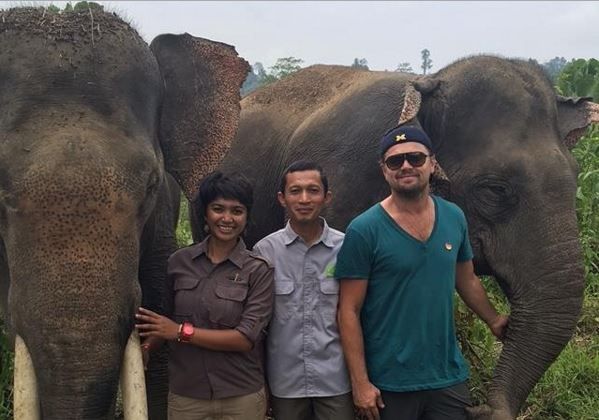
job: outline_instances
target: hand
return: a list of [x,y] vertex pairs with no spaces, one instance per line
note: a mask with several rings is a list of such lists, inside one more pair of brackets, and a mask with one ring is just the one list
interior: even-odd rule
[[496,316],[488,325],[493,335],[497,338],[502,341],[505,337],[506,329],[509,321],[509,317],[501,314]]
[[379,409],[384,408],[384,404],[382,399],[380,390],[371,383],[369,382],[363,382],[362,384],[354,385],[352,389],[354,404],[359,411],[360,415],[368,420],[376,420],[380,419]]
[[138,322],[144,322],[136,324],[136,327],[139,332],[140,337],[154,337],[169,340],[176,340],[178,337],[179,328],[180,326],[168,318],[147,309],[140,307],[137,314],[135,316]]

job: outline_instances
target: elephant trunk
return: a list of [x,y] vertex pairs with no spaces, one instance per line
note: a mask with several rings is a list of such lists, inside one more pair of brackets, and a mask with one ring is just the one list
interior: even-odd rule
[[[497,419],[515,419],[530,392],[549,366],[558,356],[570,339],[575,329],[582,305],[584,286],[584,272],[576,226],[576,220],[573,216],[568,222],[548,224],[549,228],[535,237],[537,249],[541,249],[537,257],[514,259],[521,261],[513,267],[507,286],[510,292],[508,296],[511,306],[511,314],[507,333],[489,390],[488,404],[496,414],[490,418]],[[552,243],[553,245],[540,246],[544,243]]]
[[[144,372],[140,348],[139,338],[135,332],[130,337],[126,348],[121,371],[121,386],[123,398],[123,411],[125,420],[138,420],[147,419],[147,407],[145,395]],[[37,379],[30,353],[21,337],[17,335],[15,343],[14,401],[14,417],[23,420],[37,420],[41,418]],[[45,418],[56,418],[51,409],[45,411]]]

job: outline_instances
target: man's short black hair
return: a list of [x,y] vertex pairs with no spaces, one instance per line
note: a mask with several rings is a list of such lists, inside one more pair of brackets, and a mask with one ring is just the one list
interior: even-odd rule
[[205,215],[208,205],[215,200],[219,198],[237,200],[246,207],[249,219],[249,216],[253,202],[253,189],[251,183],[242,175],[238,173],[234,173],[226,175],[219,171],[215,171],[204,178],[199,187],[199,193],[196,199],[195,209],[198,214]]
[[285,170],[282,176],[280,184],[280,191],[283,195],[285,193],[286,183],[286,178],[289,173],[304,171],[314,170],[318,172],[324,189],[325,195],[328,191],[328,180],[326,176],[323,171],[322,167],[314,161],[304,160],[299,160],[290,164]]

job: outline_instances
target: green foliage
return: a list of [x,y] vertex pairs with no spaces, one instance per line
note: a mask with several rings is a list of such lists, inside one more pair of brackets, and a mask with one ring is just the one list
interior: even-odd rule
[[8,339],[3,330],[2,320],[0,320],[0,419],[8,419],[12,418],[13,372],[13,354],[9,347]]
[[281,79],[290,75],[296,72],[301,69],[301,63],[303,63],[303,60],[298,58],[292,57],[284,57],[282,58],[278,58],[275,64],[271,68],[271,75],[278,79]]
[[587,96],[593,97],[595,101],[599,100],[599,61],[595,59],[586,60],[582,59],[577,59],[569,63],[560,74],[557,79],[557,89],[559,93],[565,96],[578,96],[582,97]]
[[554,57],[554,58],[542,64],[542,67],[549,77],[554,84],[558,76],[563,69],[567,64],[567,60],[563,57]]
[[48,6],[47,6],[46,10],[51,13],[60,13],[61,9],[58,6],[51,4]]
[[91,10],[103,10],[104,8],[103,6],[98,3],[94,2],[81,1],[76,3],[73,7],[73,11],[75,12]]
[[176,231],[176,238],[178,247],[184,247],[189,245],[193,243],[193,239],[192,235],[191,226],[188,215],[189,203],[185,196],[181,194],[180,210],[179,217],[179,222]]
[[366,59],[364,58],[359,58],[361,59],[355,58],[351,66],[353,68],[359,69],[362,70],[369,70],[368,63]]
[[277,59],[277,60],[274,66],[270,67],[270,72],[266,72],[262,63],[257,62],[253,66],[242,86],[241,91],[241,95],[244,96],[261,87],[267,85],[283,78],[301,69],[300,64],[304,61],[294,57],[285,57]]
[[[578,183],[576,196],[579,228],[581,233],[581,240],[584,256],[585,268],[588,276],[594,276],[599,277],[599,125],[591,125],[587,135],[583,137],[572,151],[579,165]],[[599,285],[595,285],[594,293],[599,295]]]

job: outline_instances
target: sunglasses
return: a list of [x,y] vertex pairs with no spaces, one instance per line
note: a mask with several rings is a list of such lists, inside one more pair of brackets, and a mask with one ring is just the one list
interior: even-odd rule
[[388,157],[384,162],[387,167],[391,170],[396,170],[401,168],[406,160],[413,167],[419,167],[423,166],[427,158],[427,157],[431,156],[422,152],[410,152],[408,153],[396,154]]

